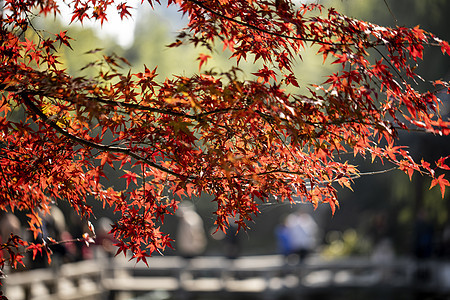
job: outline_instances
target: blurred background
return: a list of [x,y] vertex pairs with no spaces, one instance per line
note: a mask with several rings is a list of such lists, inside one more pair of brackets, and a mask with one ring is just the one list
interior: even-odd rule
[[[352,191],[345,189],[339,189],[340,207],[333,216],[327,204],[315,210],[308,204],[266,203],[260,205],[261,212],[246,232],[233,233],[232,227],[227,235],[216,231],[213,213],[217,205],[207,196],[191,199],[184,215],[168,216],[163,229],[177,239],[174,250],[168,249],[164,258],[176,257],[165,262],[155,259],[155,269],[169,270],[173,264],[179,281],[183,279],[182,271],[191,268],[191,279],[199,276],[203,278],[214,277],[211,268],[236,270],[246,264],[250,265],[247,271],[261,267],[257,276],[264,278],[265,282],[272,282],[267,277],[282,278],[281,286],[288,286],[289,278],[298,280],[302,270],[307,270],[304,276],[326,271],[334,276],[340,271],[351,270],[354,278],[362,278],[366,271],[376,266],[387,266],[380,276],[404,273],[408,284],[381,292],[362,284],[339,290],[334,282],[310,294],[300,293],[297,288],[275,295],[268,292],[267,287],[260,292],[239,294],[242,299],[324,299],[359,299],[363,297],[374,299],[447,299],[450,280],[450,268],[445,265],[450,256],[450,211],[449,192],[443,200],[438,188],[429,190],[430,180],[415,173],[412,181],[400,170],[377,175],[363,176],[355,181]],[[99,53],[85,54],[92,49],[103,48],[106,53],[115,53],[126,58],[135,72],[142,71],[144,63],[150,70],[157,66],[160,81],[175,74],[189,76],[198,72],[197,55],[208,50],[190,47],[168,48],[164,46],[173,42],[177,32],[187,23],[176,10],[157,5],[155,11],[144,5],[134,12],[132,20],[125,25],[100,28],[94,25],[75,26],[71,25],[67,34],[74,39],[71,49],[63,48],[62,61],[72,74],[80,74],[81,68],[98,58]],[[386,26],[417,26],[433,33],[445,40],[450,41],[450,1],[442,0],[327,0],[318,3],[333,7],[349,16]],[[98,248],[70,245],[71,249],[62,249],[61,261],[81,262],[98,257],[101,266],[112,267],[111,254],[116,251],[110,247],[113,242],[102,236],[115,216],[109,209],[103,209],[102,204],[92,202],[98,219],[93,222],[99,237]],[[409,146],[413,157],[433,161],[450,151],[450,139],[413,132],[400,132],[401,144]],[[311,216],[309,234],[313,236],[314,248],[308,249],[303,261],[303,253],[283,245],[283,232],[297,221],[292,221],[299,212]],[[169,292],[163,288],[148,292],[120,293],[95,295],[93,299],[114,298],[121,299],[216,299],[216,296],[235,298],[237,294],[223,295],[223,286],[216,295],[212,292],[207,295]],[[419,73],[425,80],[450,79],[450,58],[441,56],[440,49],[426,49],[423,65],[419,66]],[[297,65],[297,73],[304,84],[323,81],[330,67],[321,65],[322,57],[317,57],[310,50]],[[196,222],[203,236],[199,249],[182,251],[180,228],[183,223]],[[62,205],[58,214],[63,220],[51,220],[58,232],[67,232],[74,236],[84,230],[71,215],[69,208]],[[216,52],[203,69],[228,70],[234,63],[228,59],[231,53],[223,52],[219,44]],[[363,173],[389,169],[389,165],[349,156]],[[17,293],[17,299],[38,299],[39,292],[28,290],[19,292],[11,278],[20,281],[13,273],[6,283],[6,292]],[[121,260],[116,258],[117,265],[131,277],[147,274],[131,262],[131,267]],[[36,20],[51,31],[58,31],[68,22],[63,19]],[[251,60],[240,64],[244,77],[258,69]],[[108,169],[110,181],[103,183],[119,189],[125,189],[121,182],[114,182],[114,170]],[[236,271],[232,278],[248,279],[248,273]],[[413,288],[418,283],[428,286],[421,291]],[[95,264],[77,267],[87,272]],[[45,261],[34,265],[35,270],[46,266]],[[48,289],[40,296],[48,298],[52,291]],[[429,88],[429,83],[425,82],[418,89]],[[87,75],[93,71],[87,68],[81,72]],[[194,222],[184,220],[189,214]],[[203,261],[199,255],[213,259]],[[443,113],[448,114],[448,105]]]

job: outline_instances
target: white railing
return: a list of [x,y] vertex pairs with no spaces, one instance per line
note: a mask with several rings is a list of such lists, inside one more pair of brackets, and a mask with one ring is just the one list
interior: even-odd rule
[[[387,263],[376,263],[366,258],[352,258],[336,261],[326,261],[318,259],[311,259],[301,264],[288,264],[282,256],[274,255],[265,256],[247,256],[232,260],[215,256],[206,256],[188,260],[178,257],[154,257],[149,260],[149,268],[143,264],[136,264],[120,258],[90,260],[63,265],[59,268],[40,269],[8,274],[8,278],[2,280],[6,296],[11,300],[68,299],[96,300],[101,299],[132,299],[136,295],[153,291],[163,291],[171,294],[178,299],[183,299],[189,294],[213,293],[230,294],[260,294],[261,298],[272,299],[278,294],[293,292],[308,292],[316,290],[347,288],[411,288],[428,290],[443,294],[450,293],[450,264],[434,261],[427,262],[419,265],[410,259],[400,259]],[[420,275],[425,278],[415,278]]]

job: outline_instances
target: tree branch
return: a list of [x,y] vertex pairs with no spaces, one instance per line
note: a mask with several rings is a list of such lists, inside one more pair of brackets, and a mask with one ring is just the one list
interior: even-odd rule
[[19,94],[26,105],[37,115],[46,123],[58,132],[71,140],[83,145],[103,151],[109,152],[120,153],[125,154],[139,161],[142,161],[150,166],[174,176],[187,180],[188,179],[192,179],[192,176],[188,176],[177,173],[171,170],[157,164],[137,154],[132,152],[130,149],[113,146],[105,145],[86,140],[78,137],[70,133],[66,130],[62,128],[55,122],[47,117],[30,99],[28,93],[23,92]]
[[98,97],[92,99],[105,104],[116,106],[145,111],[164,114],[176,116],[183,117],[194,120],[199,120],[207,116],[214,114],[222,113],[226,113],[232,111],[236,111],[241,110],[238,108],[228,108],[218,109],[201,113],[195,115],[178,112],[171,110],[166,110],[147,106],[139,104],[130,103],[114,101],[110,100],[106,100]]
[[282,38],[315,43],[329,45],[341,46],[345,46],[354,45],[354,43],[348,44],[350,43],[337,43],[322,41],[314,39],[310,39],[301,37],[291,36],[277,33],[266,29],[260,28],[256,26],[224,15],[210,8],[202,3],[202,1],[194,0],[187,0],[197,5],[207,11],[221,18],[238,24],[246,27],[250,29],[264,33],[270,35]]

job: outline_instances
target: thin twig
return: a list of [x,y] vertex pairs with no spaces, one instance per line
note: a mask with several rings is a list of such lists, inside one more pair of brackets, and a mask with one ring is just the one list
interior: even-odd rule
[[384,2],[389,11],[393,18],[396,24],[398,23],[398,21],[394,14],[393,13],[393,12],[388,4],[386,0],[384,0]]

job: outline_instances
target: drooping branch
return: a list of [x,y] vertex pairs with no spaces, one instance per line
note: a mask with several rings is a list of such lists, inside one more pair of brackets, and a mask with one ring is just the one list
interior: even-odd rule
[[133,152],[129,149],[115,146],[105,145],[86,140],[76,136],[70,133],[66,130],[60,127],[57,123],[50,119],[30,100],[30,96],[25,92],[19,94],[26,105],[37,115],[41,118],[44,123],[46,123],[58,132],[69,139],[73,141],[82,145],[86,146],[103,151],[114,153],[121,153],[129,156],[133,158],[159,170],[184,180],[189,180],[193,178],[192,175],[185,175],[177,173],[171,170],[157,164]]

